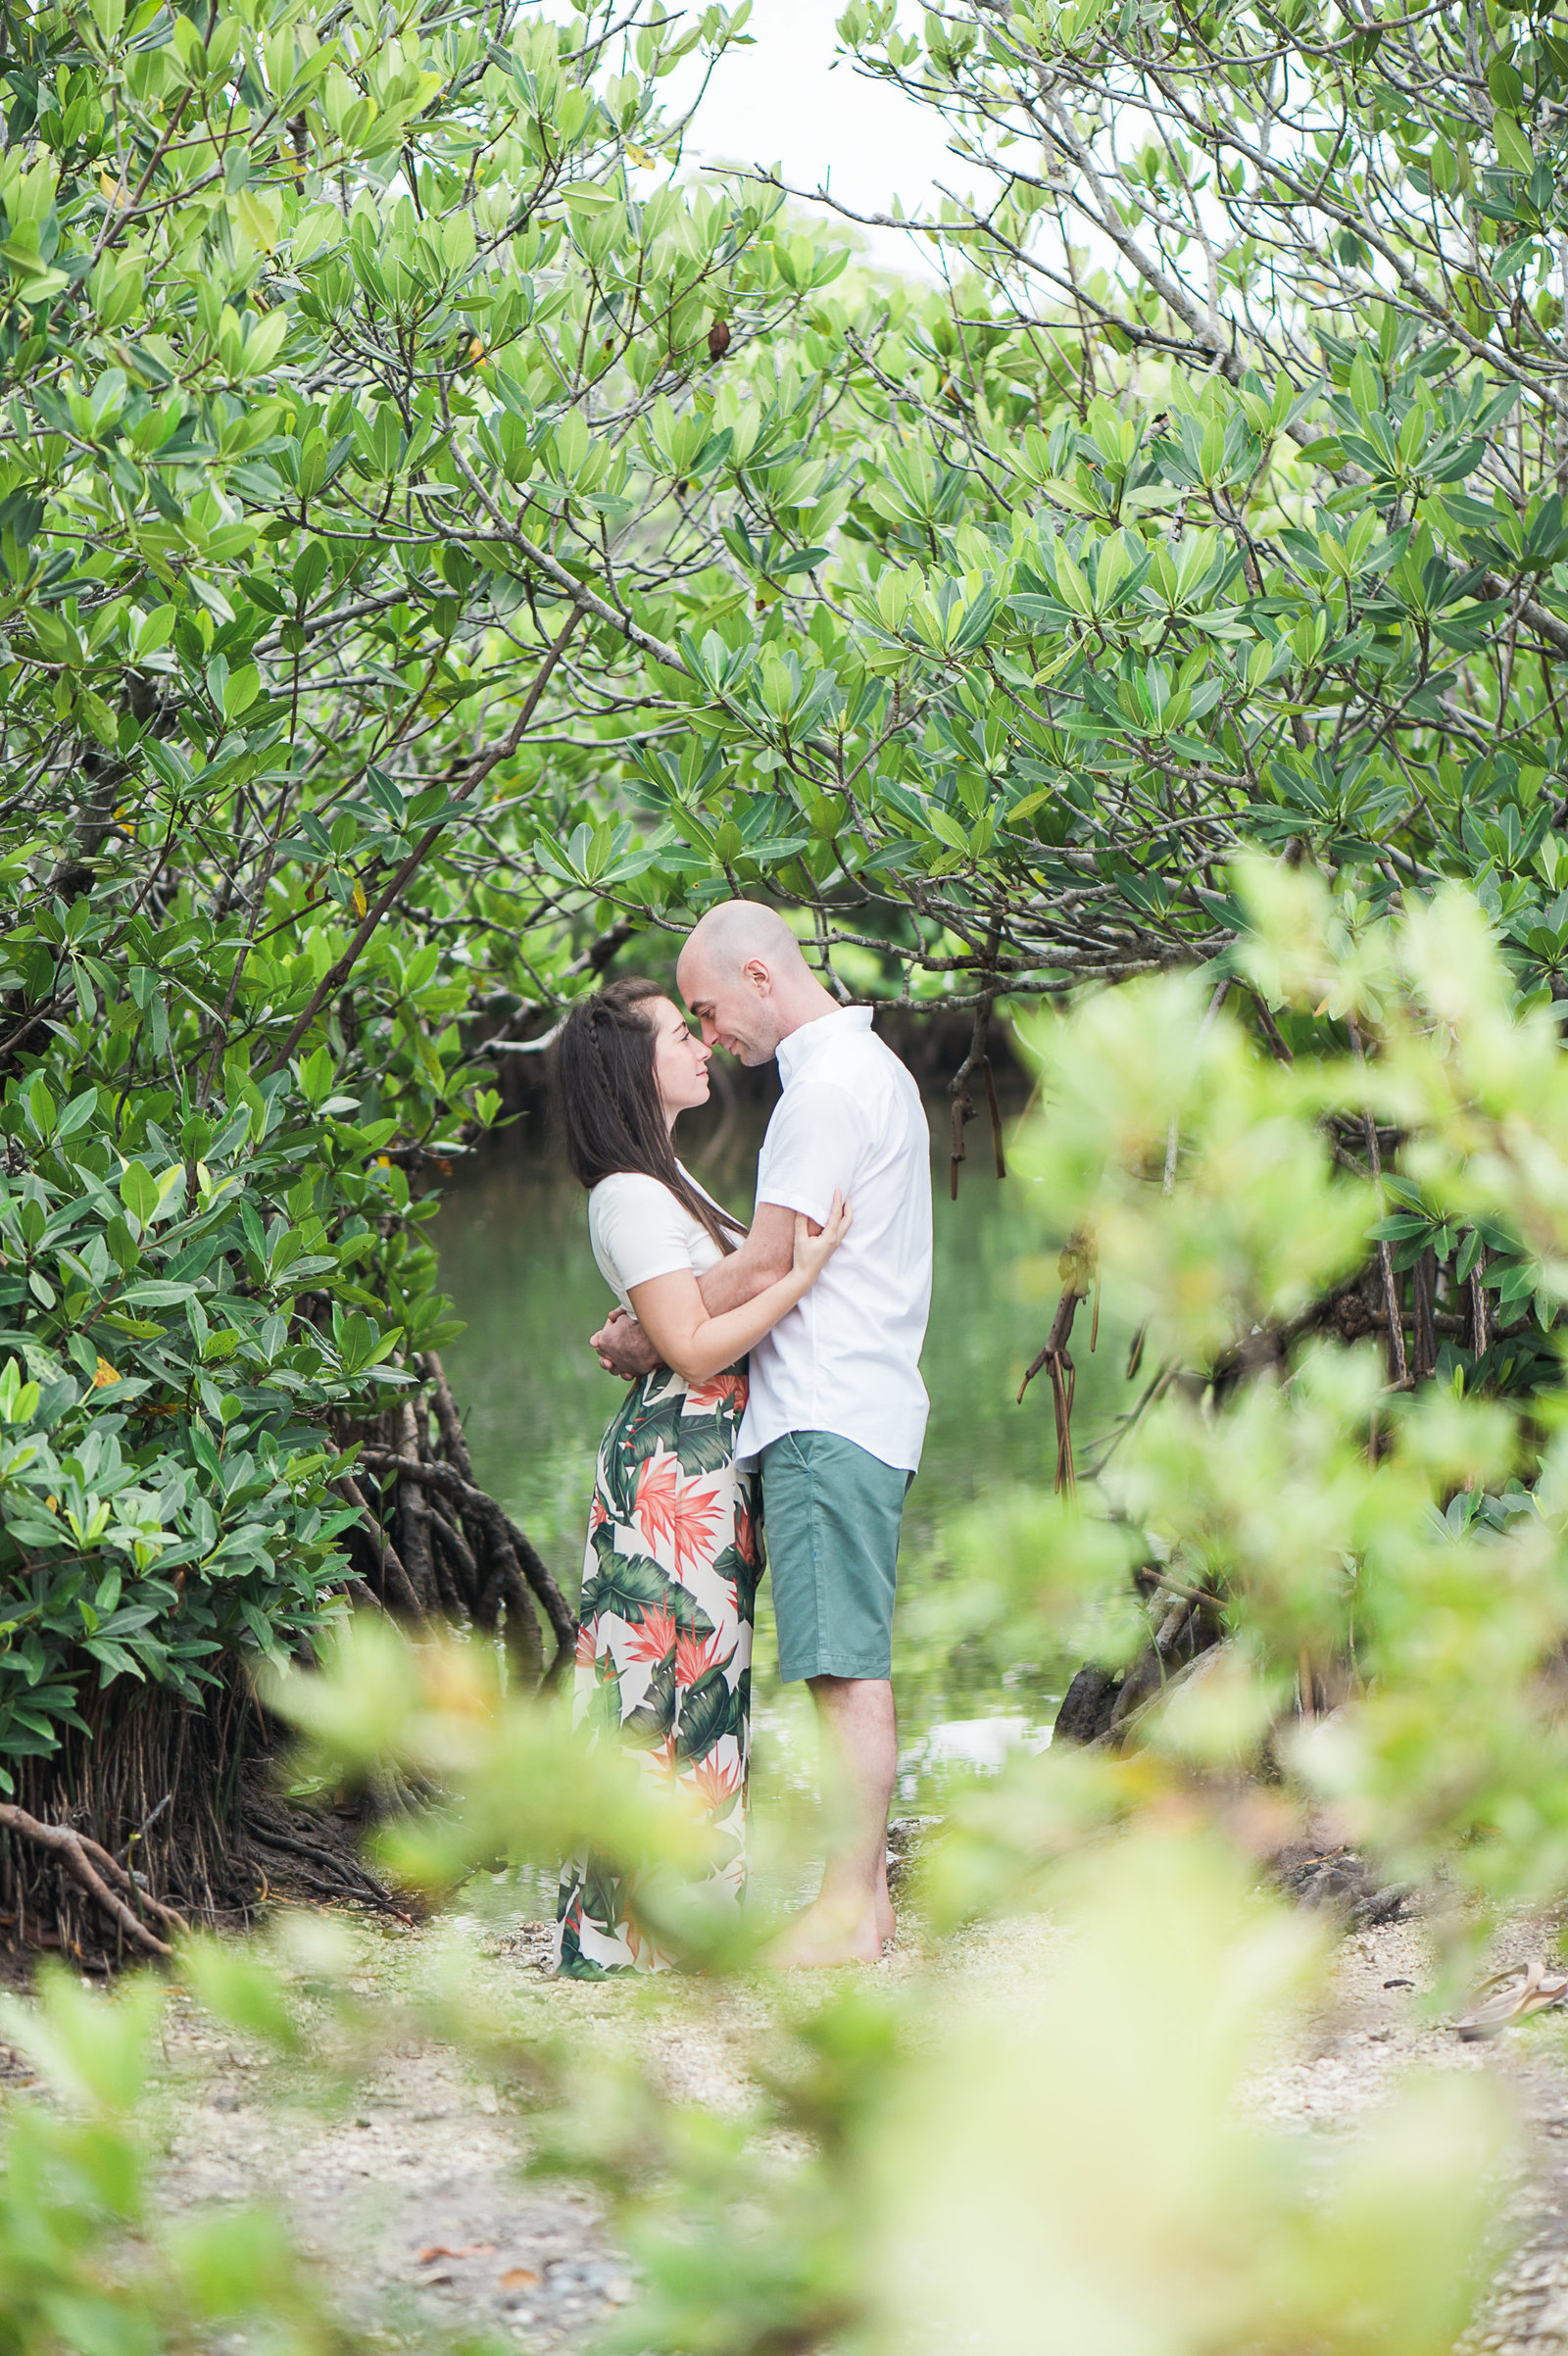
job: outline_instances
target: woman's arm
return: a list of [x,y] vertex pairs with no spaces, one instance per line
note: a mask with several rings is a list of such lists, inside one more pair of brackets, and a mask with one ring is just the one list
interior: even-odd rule
[[696,1276],[689,1270],[658,1277],[629,1289],[628,1297],[639,1324],[663,1361],[691,1382],[705,1381],[745,1354],[806,1293],[851,1227],[851,1206],[835,1192],[829,1221],[817,1236],[808,1234],[806,1217],[796,1214],[793,1264],[788,1271],[741,1305],[712,1317],[707,1312]]
[[[712,1317],[751,1301],[791,1268],[796,1214],[778,1204],[759,1203],[750,1231],[735,1252],[715,1262],[697,1281],[706,1312]],[[626,1380],[637,1379],[664,1361],[657,1348],[635,1319],[616,1306],[589,1341],[604,1370]]]

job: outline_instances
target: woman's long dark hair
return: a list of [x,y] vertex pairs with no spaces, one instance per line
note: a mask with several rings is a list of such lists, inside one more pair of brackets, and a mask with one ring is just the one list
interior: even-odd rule
[[614,980],[571,1008],[562,1031],[554,1066],[568,1164],[575,1179],[588,1188],[618,1172],[645,1174],[662,1182],[725,1253],[735,1250],[735,1238],[746,1233],[744,1224],[708,1201],[678,1167],[655,1078],[656,1030],[645,1007],[668,995],[659,983],[641,976]]

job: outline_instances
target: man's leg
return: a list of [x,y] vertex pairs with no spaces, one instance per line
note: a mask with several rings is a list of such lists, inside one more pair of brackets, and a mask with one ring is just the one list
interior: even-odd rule
[[885,1873],[887,1816],[896,1774],[897,1737],[890,1669],[898,1542],[907,1476],[838,1436],[813,1431],[791,1434],[762,1451],[765,1511],[782,1678],[808,1682],[817,1707],[832,1847],[819,1897],[774,1945],[773,1959],[786,1966],[876,1960],[895,1926]]
[[878,1960],[896,1926],[886,1879],[887,1824],[896,1772],[897,1739],[893,1691],[890,1681],[823,1675],[809,1681],[818,1715],[827,1780],[841,1815],[818,1897],[776,1942],[774,1960],[788,1967]]
[[830,1859],[824,1874],[822,1897],[853,1894],[858,1902],[869,1885],[880,1941],[891,1938],[897,1925],[887,1883],[887,1828],[897,1770],[897,1726],[895,1696],[891,1681],[823,1677],[810,1682],[824,1745],[837,1762],[834,1779],[846,1808],[845,1846]]

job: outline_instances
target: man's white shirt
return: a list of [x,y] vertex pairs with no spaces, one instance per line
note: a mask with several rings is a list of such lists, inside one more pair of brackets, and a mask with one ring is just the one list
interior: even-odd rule
[[853,1227],[812,1287],[750,1352],[750,1400],[737,1439],[737,1459],[752,1462],[770,1442],[791,1432],[816,1430],[839,1434],[891,1466],[913,1470],[918,1464],[929,1403],[918,1366],[929,1311],[932,1266],[932,1222],[929,1132],[917,1086],[903,1064],[872,1032],[869,1008],[839,1010],[803,1025],[779,1046],[777,1057],[784,1090],[766,1130],[759,1165],[757,1198],[825,1224],[835,1188],[853,1204]]

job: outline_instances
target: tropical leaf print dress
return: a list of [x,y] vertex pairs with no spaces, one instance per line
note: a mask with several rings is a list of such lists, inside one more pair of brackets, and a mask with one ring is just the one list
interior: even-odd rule
[[[739,1899],[745,1884],[752,1643],[760,1563],[756,1476],[734,1465],[735,1439],[748,1397],[744,1370],[730,1370],[699,1386],[662,1367],[634,1384],[601,1443],[589,1521],[575,1675],[574,1718],[636,1746],[648,1774],[686,1795],[713,1833],[711,1882]],[[698,1274],[717,1256],[716,1246],[656,1180],[626,1177],[595,1189],[590,1207],[596,1257],[622,1300],[631,1285],[667,1272],[677,1244]],[[637,1921],[635,1881],[588,1855],[564,1868],[558,1907],[559,1969],[573,1978],[668,1967],[678,1959],[661,1950]],[[600,1198],[617,1189],[612,1221]]]

